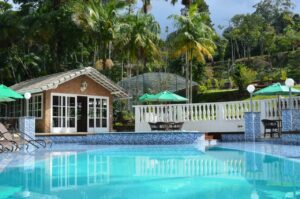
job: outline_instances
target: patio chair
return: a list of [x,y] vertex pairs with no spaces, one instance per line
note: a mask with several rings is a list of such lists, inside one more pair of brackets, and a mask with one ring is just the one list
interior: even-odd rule
[[[19,149],[21,148],[19,147],[25,147],[26,150],[28,150],[30,145],[36,148],[36,149],[41,148],[38,145],[38,143],[44,141],[42,140],[29,140],[23,137],[24,136],[19,136],[16,138],[13,133],[9,132],[6,128],[1,122],[0,125],[0,136],[1,136],[3,140],[14,142],[17,144]],[[46,144],[42,145],[45,146]]]
[[176,131],[180,131],[181,130],[184,123],[185,122],[172,122],[174,123],[170,123],[169,128],[171,130]]
[[48,146],[51,148],[53,144],[52,140],[48,139],[35,139],[28,135],[29,134],[24,133],[20,134],[22,133],[19,133],[19,131],[15,129],[13,132],[13,134],[17,135],[18,137],[22,137],[22,138],[27,140],[31,140],[37,144],[37,145],[42,147],[45,148]]
[[263,119],[262,122],[264,126],[264,136],[265,138],[267,134],[270,134],[271,137],[273,137],[273,134],[277,133],[279,138],[280,136],[279,127],[278,122],[273,120]]
[[165,122],[157,122],[155,123],[149,122],[150,127],[152,131],[165,131],[169,129],[169,124]]
[[0,136],[0,144],[1,148],[0,149],[0,153],[5,152],[11,152],[16,151],[20,149],[18,144],[16,143],[18,142],[6,140],[5,138],[1,137],[1,134]]
[[29,134],[23,133],[21,134],[17,127],[8,123],[4,124],[4,125],[6,128],[6,130],[19,137],[28,141],[31,141],[35,143],[35,145],[45,148],[46,148],[47,145],[51,148],[53,144],[52,140],[48,139],[35,139],[28,135]]

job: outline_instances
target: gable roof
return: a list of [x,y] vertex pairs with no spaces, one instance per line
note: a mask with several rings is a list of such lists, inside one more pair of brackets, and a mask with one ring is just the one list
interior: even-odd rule
[[109,91],[111,92],[111,94],[116,96],[120,98],[128,98],[128,94],[119,86],[95,69],[91,67],[86,67],[84,68],[76,69],[65,72],[58,73],[40,77],[33,79],[32,79],[18,83],[10,87],[11,88],[16,91],[20,93],[30,92],[31,93],[37,93],[48,90],[57,88],[59,85],[71,80],[82,75],[85,75],[89,77]]

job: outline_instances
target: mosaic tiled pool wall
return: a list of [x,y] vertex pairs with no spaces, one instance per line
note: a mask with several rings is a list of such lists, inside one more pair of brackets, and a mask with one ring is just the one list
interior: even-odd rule
[[291,134],[286,133],[282,134],[282,135],[280,140],[282,144],[288,144],[299,145],[300,143],[300,134]]
[[55,143],[76,143],[88,144],[111,145],[152,145],[156,145],[187,144],[191,144],[200,142],[204,141],[205,137],[203,133],[195,132],[154,132],[150,133],[104,133],[92,135],[82,136],[35,136],[42,139],[45,138],[51,139]]
[[262,113],[258,112],[246,112],[244,113],[245,123],[245,129],[244,140],[249,141],[258,140],[256,139],[260,138],[260,128],[261,124],[260,115]]
[[221,137],[221,141],[224,142],[238,142],[245,141],[245,135],[244,133],[242,134],[222,134]]
[[292,131],[296,131],[300,130],[300,110],[296,110],[286,109],[284,110],[282,110],[282,130],[283,132]]

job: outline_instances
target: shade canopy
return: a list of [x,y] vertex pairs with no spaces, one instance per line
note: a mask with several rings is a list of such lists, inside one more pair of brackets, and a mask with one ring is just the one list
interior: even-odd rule
[[151,96],[147,99],[144,101],[149,101],[166,102],[183,102],[188,101],[188,99],[178,95],[172,92],[168,91],[165,91],[161,92],[153,96]]
[[0,85],[0,101],[13,101],[15,99],[22,99],[24,98],[23,95],[20,94],[9,88],[4,85]]
[[[288,87],[284,85],[279,84],[281,83],[276,83],[269,86],[255,92],[254,91],[254,95],[288,95],[289,93],[289,87]],[[294,94],[300,94],[300,90],[293,88],[291,88],[291,93]]]
[[144,102],[154,97],[156,95],[146,93],[146,94],[143,95],[139,97],[139,101]]

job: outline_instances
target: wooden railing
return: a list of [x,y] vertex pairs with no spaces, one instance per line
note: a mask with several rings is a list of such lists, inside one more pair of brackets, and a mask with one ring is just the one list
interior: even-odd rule
[[[244,118],[244,112],[250,112],[250,101],[234,101],[232,102],[208,103],[184,104],[158,105],[144,105],[134,106],[135,110],[135,118],[136,130],[139,131],[150,130],[146,125],[150,122],[197,122],[214,121],[217,126],[219,121],[226,122],[232,121],[239,122],[243,122]],[[280,118],[281,110],[289,108],[289,98],[280,98],[280,106],[278,106],[278,99],[257,100],[253,101],[253,111],[257,112],[261,112],[261,119],[276,119]],[[291,108],[295,109],[299,109],[300,105],[300,97],[293,97],[291,100]],[[213,123],[209,123],[210,125]]]

